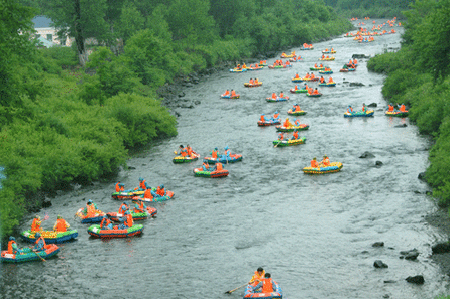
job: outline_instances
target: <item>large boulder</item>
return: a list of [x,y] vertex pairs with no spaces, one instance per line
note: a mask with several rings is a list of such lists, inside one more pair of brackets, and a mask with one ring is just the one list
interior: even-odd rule
[[447,242],[443,243],[439,243],[432,246],[432,253],[435,254],[439,254],[446,253],[450,252],[450,244]]
[[406,279],[407,282],[417,284],[424,284],[424,279],[423,275],[417,275],[415,276],[410,276],[407,278]]
[[373,265],[376,268],[388,268],[388,265],[387,265],[380,260],[376,260]]
[[371,153],[367,151],[363,153],[359,158],[374,158],[375,156]]

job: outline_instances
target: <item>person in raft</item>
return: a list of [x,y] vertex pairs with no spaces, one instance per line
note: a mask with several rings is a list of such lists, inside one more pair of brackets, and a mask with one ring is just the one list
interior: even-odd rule
[[218,148],[216,147],[212,152],[212,158],[217,159],[218,157]]
[[254,274],[248,284],[255,285],[260,282],[261,282],[264,277],[265,272],[263,268],[261,267],[259,267],[254,273]]
[[124,214],[129,208],[128,204],[124,201],[120,206],[118,212],[120,214]]
[[258,290],[256,289],[262,288],[262,293],[271,293],[275,291],[276,286],[274,282],[271,278],[271,277],[270,273],[265,273],[264,277],[261,282],[260,282],[255,286],[253,287],[253,291]]
[[225,90],[227,91],[222,95],[225,96],[229,96],[230,95],[230,91],[229,90]]
[[118,192],[124,191],[124,184],[119,181],[118,181],[115,186],[115,191]]
[[347,111],[347,113],[353,113],[353,109],[349,104]]
[[146,205],[144,205],[143,201],[137,201],[135,204],[133,211],[133,213],[144,213],[147,209]]
[[154,192],[150,186],[147,186],[149,187],[145,190],[144,194],[144,198],[147,199],[153,199],[156,195],[155,190]]
[[42,230],[41,227],[40,228],[42,222],[39,215],[36,214],[35,217],[32,222],[31,227],[31,232],[37,232]]
[[367,109],[364,103],[363,102],[362,108],[362,112],[367,113]]
[[222,159],[228,159],[230,156],[230,150],[228,146],[227,146],[223,149],[225,150],[224,155],[221,156]]
[[209,163],[205,162],[203,162],[202,167],[203,171],[210,171]]
[[70,225],[62,216],[58,215],[57,218],[57,219],[53,227],[53,231],[58,232],[66,232]]
[[139,184],[138,191],[145,191],[148,187],[148,186],[146,182],[146,180],[141,177],[139,179]]
[[22,250],[18,248],[17,244],[14,237],[10,236],[9,239],[7,250],[7,253],[10,254],[22,254]]
[[274,115],[273,116],[273,120],[279,120],[279,115],[278,111],[275,111]]
[[159,187],[158,185],[156,191],[157,196],[163,196],[165,195],[165,191],[164,186],[162,183]]
[[125,230],[129,228],[130,227],[132,227],[134,223],[133,222],[132,216],[129,210],[128,209],[125,213],[124,223],[120,224],[118,228],[121,230]]
[[311,161],[311,167],[314,168],[319,168],[319,164],[315,156]]
[[321,162],[322,165],[326,167],[329,166],[330,166],[330,162],[328,156],[324,155],[323,158],[323,160]]
[[103,230],[112,230],[113,228],[112,223],[107,214],[105,214],[100,224],[100,229]]
[[292,136],[291,140],[295,140],[299,139],[299,135],[297,130],[294,130],[293,134],[293,138]]
[[90,198],[86,204],[86,207],[84,208],[83,213],[90,217],[94,216],[96,212],[98,209],[96,204],[95,204]]
[[212,171],[222,171],[223,169],[223,164],[219,162],[217,162],[213,168]]
[[35,244],[33,248],[33,251],[41,251],[45,250],[45,246],[46,246],[44,238],[42,237],[40,233],[36,233],[35,236],[35,240],[36,238]]

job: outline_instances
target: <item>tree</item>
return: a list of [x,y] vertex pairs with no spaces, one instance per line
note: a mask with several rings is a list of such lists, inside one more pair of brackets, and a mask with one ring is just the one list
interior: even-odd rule
[[113,38],[112,34],[106,19],[107,5],[106,0],[98,0],[94,1],[88,0],[74,0],[68,3],[66,0],[42,0],[41,5],[45,14],[52,19],[54,25],[58,30],[58,34],[62,37],[67,34],[75,38],[77,50],[79,57],[80,64],[84,66],[87,62],[86,39],[91,38],[95,39],[99,43],[110,43]]

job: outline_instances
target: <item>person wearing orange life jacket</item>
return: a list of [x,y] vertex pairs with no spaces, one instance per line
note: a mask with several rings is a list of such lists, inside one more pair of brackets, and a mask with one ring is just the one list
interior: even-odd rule
[[316,87],[312,94],[315,95],[319,95],[319,92],[317,88]]
[[244,62],[242,68],[245,69],[247,68],[246,64]]
[[296,73],[295,78],[295,79],[299,79],[300,77],[298,73]]
[[148,208],[144,205],[143,201],[137,201],[134,206],[133,213],[144,213],[147,209]]
[[157,187],[157,192],[156,190],[157,195],[162,196],[166,195],[165,194],[165,191],[164,186],[162,183],[161,185]]
[[313,88],[308,88],[308,94],[311,95],[312,95],[314,91]]
[[264,277],[265,272],[263,268],[261,267],[259,267],[254,273],[254,274],[251,279],[248,283],[248,284],[255,285],[261,281]]
[[325,80],[323,76],[320,77],[320,82],[321,84],[326,82],[325,81]]
[[324,154],[323,158],[322,162],[321,162],[323,166],[330,166],[330,162],[328,157],[325,155]]
[[297,118],[294,122],[295,127],[296,126],[300,126],[301,124],[300,120],[298,119]]
[[43,230],[40,227],[40,226],[42,222],[39,215],[36,215],[32,222],[31,227],[31,232],[37,232]]
[[323,54],[322,53],[321,59],[325,59],[325,55]]
[[100,224],[100,229],[103,230],[112,230],[113,228],[112,223],[108,216],[108,215],[105,214]]
[[274,101],[277,97],[276,93],[274,91],[271,96],[271,97]]
[[394,106],[391,104],[389,104],[388,107],[388,112],[394,112]]
[[186,150],[187,156],[190,156],[188,157],[192,156],[193,152],[193,151],[189,144],[186,146]]
[[91,217],[95,216],[97,210],[97,206],[90,198],[86,204],[86,206],[83,211],[86,216]]
[[224,155],[222,155],[222,158],[230,157],[230,152],[231,152],[228,146],[227,145],[224,149],[225,153],[224,151]]
[[203,171],[210,171],[209,163],[205,162],[203,162],[202,167]]
[[258,78],[255,78],[254,80],[254,84],[257,85],[260,83]]
[[[144,191],[147,187],[146,181],[141,177],[139,179],[139,186],[138,190],[140,191]],[[187,153],[186,149],[182,148],[181,152],[183,156],[184,158],[187,154]],[[183,155],[183,151],[186,154],[184,155]]]
[[305,85],[303,89],[307,90],[308,92],[309,88],[308,86],[305,82]]
[[261,122],[265,122],[266,121],[265,116],[264,114],[261,114],[260,119]]
[[281,141],[283,140],[285,136],[284,137],[284,133],[279,133],[278,136],[278,140]]
[[44,239],[39,232],[35,234],[35,240],[36,238],[35,244],[33,248],[33,251],[44,251],[46,248],[46,244]]
[[297,112],[301,111],[301,108],[300,107],[297,103],[295,104],[294,105],[292,110],[293,112]]
[[319,168],[319,164],[315,156],[311,161],[311,167],[315,168]]
[[364,103],[363,102],[362,108],[362,112],[366,113],[367,111],[367,109]]
[[[182,157],[186,157],[188,155],[187,150],[183,145],[180,145],[180,153]],[[145,188],[144,189],[145,191]]]
[[315,75],[312,71],[311,73],[311,76],[310,77],[312,81],[315,77]]
[[254,83],[254,82],[253,78],[250,78],[249,83],[251,85],[255,84]]
[[348,106],[347,113],[353,113],[353,108],[350,106]]
[[333,84],[334,82],[331,76],[330,75],[328,82],[329,84]]
[[125,191],[124,190],[124,184],[120,183],[120,181],[118,181],[115,186],[116,193],[117,192]]
[[[120,205],[118,212],[118,213],[123,214],[129,209],[129,207],[125,201]],[[145,194],[145,191],[144,192]]]
[[284,93],[282,92],[280,92],[279,98],[283,99],[284,97]]
[[223,170],[223,164],[219,162],[218,161],[215,165],[215,171],[219,171]]
[[234,89],[232,89],[231,93],[231,97],[235,97],[236,95],[236,93]]
[[296,130],[294,130],[292,139],[290,140],[297,140],[299,137],[298,131]]
[[293,125],[289,120],[289,118],[286,118],[285,122],[283,123],[283,127],[288,128],[292,127]]
[[212,152],[212,158],[217,159],[218,157],[218,148],[216,147]]
[[403,104],[401,105],[399,110],[401,111],[399,112],[406,112],[406,106]]
[[309,72],[307,72],[304,78],[310,78],[310,76]]
[[7,253],[10,254],[22,254],[23,251],[20,249],[18,247],[14,237],[10,236],[9,239],[7,250]]
[[230,95],[230,91],[229,90],[225,90],[227,91],[222,95],[225,96],[226,96]]
[[271,293],[275,291],[276,287],[275,283],[274,282],[271,278],[271,277],[270,273],[265,273],[264,277],[261,282],[260,282],[255,286],[253,287],[253,291],[258,290],[256,289],[262,288],[261,293]]
[[58,214],[57,219],[53,227],[53,231],[58,232],[66,232],[70,225],[66,220],[62,218],[63,217],[59,215]]
[[298,89],[298,85],[295,85],[294,90],[297,91]]
[[154,190],[153,192],[151,188],[147,188],[144,192],[144,198],[147,199],[153,199],[154,195],[155,195]]
[[120,226],[119,224],[119,229],[127,229],[133,226],[134,222],[133,221],[132,215],[131,215],[130,211],[126,211],[125,213],[125,217],[123,222]]

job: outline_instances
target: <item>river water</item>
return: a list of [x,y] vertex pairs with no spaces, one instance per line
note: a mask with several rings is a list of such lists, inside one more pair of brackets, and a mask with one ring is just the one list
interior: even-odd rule
[[[267,69],[239,74],[226,72],[214,74],[196,86],[185,90],[186,98],[202,101],[196,108],[179,110],[179,136],[154,145],[127,161],[132,169],[120,172],[118,179],[128,188],[137,186],[139,177],[143,177],[153,186],[160,184],[175,192],[175,198],[163,203],[155,203],[158,217],[141,221],[145,227],[143,235],[129,239],[98,240],[88,236],[87,227],[74,219],[75,212],[90,198],[104,211],[116,211],[121,202],[111,198],[115,182],[99,183],[51,198],[52,206],[46,210],[51,219],[43,222],[44,229],[50,229],[59,213],[80,233],[77,241],[62,245],[58,256],[47,261],[15,265],[3,264],[1,271],[2,298],[242,298],[243,288],[229,294],[224,293],[248,282],[256,268],[263,267],[281,286],[285,298],[432,298],[447,291],[448,283],[439,267],[430,260],[431,244],[447,238],[424,220],[425,215],[435,210],[435,206],[425,194],[429,187],[418,179],[418,174],[426,169],[429,143],[407,119],[384,117],[383,108],[387,105],[381,95],[383,75],[368,72],[365,59],[360,59],[356,72],[340,73],[339,69],[354,54],[375,55],[387,47],[399,48],[400,33],[375,38],[372,43],[358,43],[350,38],[338,37],[326,42],[316,43],[313,51],[294,50],[305,58],[288,69]],[[290,95],[292,100],[282,103],[268,103],[264,100],[274,92],[287,92],[295,85],[289,81],[297,71],[302,77],[317,62],[322,50],[333,46],[337,51],[335,61],[327,63],[334,71],[335,88],[319,88],[324,95],[316,100],[302,94]],[[225,165],[230,172],[229,177],[218,179],[194,177],[193,168],[201,166],[201,161],[182,165],[172,164],[175,149],[188,143],[204,157],[215,147],[222,149],[228,145],[233,152],[243,154],[243,162]],[[299,118],[311,128],[300,133],[307,138],[305,144],[287,148],[273,147],[272,143],[277,137],[274,127],[259,128],[256,123],[262,113],[271,114],[278,110],[283,120],[294,103],[298,103],[308,114]],[[325,154],[344,165],[341,172],[319,176],[305,175],[302,170],[314,156],[320,158]],[[362,104],[377,103],[374,117],[349,119],[342,116],[349,104],[359,110]],[[416,261],[401,260],[400,251],[419,249],[420,255]],[[218,97],[227,89],[235,89],[242,97],[237,100],[225,100]],[[425,285],[417,286],[404,281],[407,276],[424,275]],[[244,89],[243,83],[256,76],[264,85],[259,88]],[[382,260],[389,268],[379,270],[373,267],[374,260]],[[20,226],[21,230],[29,229],[33,215],[29,215]],[[366,151],[372,152],[376,158],[358,158]],[[384,248],[371,247],[374,242],[384,242]],[[375,167],[375,161],[382,161],[382,167]],[[359,87],[349,83],[363,83]]]

